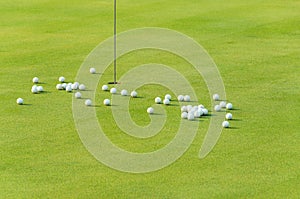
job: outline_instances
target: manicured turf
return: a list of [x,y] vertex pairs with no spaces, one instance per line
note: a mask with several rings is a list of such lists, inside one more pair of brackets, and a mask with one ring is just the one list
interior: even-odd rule
[[[300,147],[299,143],[300,95],[300,46],[299,15],[300,5],[298,1],[241,1],[157,0],[128,0],[118,1],[118,32],[141,27],[160,27],[173,29],[192,37],[207,50],[218,66],[226,88],[227,97],[237,108],[232,112],[235,119],[231,124],[233,128],[224,130],[220,139],[213,151],[204,159],[198,159],[198,153],[209,124],[209,118],[203,120],[196,138],[190,148],[178,161],[164,169],[152,173],[142,174],[123,173],[109,168],[100,163],[86,150],[78,136],[73,119],[72,110],[72,95],[55,89],[58,77],[63,75],[70,81],[74,81],[79,67],[91,50],[101,42],[112,35],[113,1],[102,1],[13,0],[0,2],[0,69],[0,125],[1,129],[0,138],[0,198],[211,198],[297,198],[300,194]],[[119,59],[120,75],[135,66],[147,63],[161,63],[174,67],[187,77],[194,87],[201,102],[210,107],[210,102],[207,89],[202,78],[194,79],[193,69],[181,59],[171,54],[154,50],[144,50],[131,53]],[[97,107],[97,113],[100,121],[109,138],[119,146],[125,149],[138,152],[149,152],[166,145],[173,137],[177,125],[167,125],[161,133],[152,139],[144,140],[135,139],[124,134],[115,126],[109,107]],[[133,119],[140,125],[147,125],[149,121],[145,110],[157,95],[164,95],[168,90],[157,85],[148,85],[137,90],[143,97],[139,104],[131,103]],[[39,76],[46,93],[34,95],[30,92],[33,76]],[[168,107],[167,112],[175,117],[167,119],[175,123],[180,120],[178,113],[179,107]],[[100,84],[113,80],[111,66],[104,74]],[[99,92],[96,104],[102,104],[103,98],[110,96]],[[15,101],[19,97],[24,98],[26,105],[18,106]]]

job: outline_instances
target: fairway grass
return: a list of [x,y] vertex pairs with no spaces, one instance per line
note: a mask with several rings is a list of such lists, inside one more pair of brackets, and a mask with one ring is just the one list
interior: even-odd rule
[[[224,129],[218,143],[210,154],[204,159],[199,159],[198,155],[211,117],[201,119],[197,136],[186,153],[174,163],[158,171],[144,174],[132,174],[114,170],[100,163],[86,150],[77,133],[72,114],[72,93],[57,91],[55,87],[60,76],[65,76],[68,83],[74,81],[78,70],[86,57],[99,43],[113,35],[113,2],[93,0],[87,2],[80,0],[71,1],[43,0],[13,0],[0,2],[0,98],[0,147],[0,198],[297,198],[300,194],[300,133],[299,121],[300,117],[300,30],[299,1],[263,1],[255,0],[247,3],[241,0],[225,1],[144,0],[118,1],[118,32],[144,27],[159,27],[173,29],[192,37],[206,49],[218,67],[225,86],[227,98],[236,108],[232,111],[234,119],[230,123],[232,128]],[[96,95],[96,111],[98,119],[110,140],[121,148],[135,152],[150,152],[161,148],[168,144],[174,137],[180,121],[180,107],[177,101],[172,102],[174,106],[165,107],[168,114],[167,123],[159,134],[149,139],[136,139],[125,134],[116,126],[110,108],[102,105],[105,98],[110,98],[110,93],[101,91],[101,85],[113,80],[113,69],[111,65],[101,77]],[[212,110],[208,90],[204,81],[185,60],[168,52],[147,49],[132,52],[118,59],[118,76],[137,66],[149,63],[158,63],[167,65],[177,70],[187,78],[195,90],[199,101]],[[151,121],[146,111],[150,104],[154,104],[154,98],[173,92],[160,85],[152,84],[138,88],[139,98],[130,100],[130,112],[133,120],[139,125],[146,126]],[[30,92],[34,76],[39,77],[45,92],[35,95]],[[15,100],[23,97],[25,105],[17,105]]]

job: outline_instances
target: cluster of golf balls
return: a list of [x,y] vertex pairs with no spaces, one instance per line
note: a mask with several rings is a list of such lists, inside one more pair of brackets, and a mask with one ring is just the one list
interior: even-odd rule
[[[233,107],[232,103],[227,103],[224,101],[220,101],[220,97],[218,94],[214,94],[213,96],[213,100],[215,101],[219,101],[221,102],[220,103],[215,105],[214,108],[215,111],[218,112],[222,110],[223,109],[232,110],[233,108]],[[232,113],[227,113],[225,116],[225,118],[226,120],[222,122],[222,126],[225,128],[229,128],[230,126],[230,124],[228,120],[232,120],[233,116]]]
[[195,106],[189,105],[181,107],[181,118],[183,119],[187,119],[191,121],[195,119],[195,118],[199,118],[203,116],[208,115],[208,109],[206,109],[204,105],[200,104],[201,105]]

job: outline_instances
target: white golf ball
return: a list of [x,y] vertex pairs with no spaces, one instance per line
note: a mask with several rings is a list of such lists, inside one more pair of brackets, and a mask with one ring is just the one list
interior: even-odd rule
[[177,98],[179,102],[180,100],[180,102],[184,101],[184,96],[183,95],[179,95]]
[[227,118],[225,119],[231,120],[233,117],[231,113],[227,113],[225,117]]
[[80,99],[82,96],[83,95],[79,92],[76,92],[75,94],[75,98]]
[[38,92],[43,92],[44,90],[42,86],[38,86],[37,88]]
[[194,114],[195,119],[196,118],[200,118],[201,116],[200,112],[199,111],[195,111]]
[[80,84],[78,88],[80,88],[78,89],[84,91],[86,88],[84,84]]
[[116,94],[117,93],[117,89],[115,88],[111,88],[110,91],[111,94]]
[[103,103],[105,106],[109,106],[110,104],[110,100],[109,99],[105,99],[103,102]]
[[39,78],[38,77],[34,77],[32,80],[33,83],[38,83],[39,82]]
[[128,91],[124,89],[121,91],[121,95],[123,96],[127,96],[128,95]]
[[17,104],[21,105],[25,102],[24,101],[22,98],[18,98],[16,102],[17,102]]
[[202,109],[198,109],[198,114],[199,112],[200,116],[204,115],[204,113]]
[[188,113],[188,115],[187,119],[191,121],[195,119],[194,114],[195,113],[190,112],[192,113]]
[[92,101],[90,99],[86,99],[88,100],[85,100],[85,105],[87,106],[91,106],[92,105]]
[[166,94],[165,97],[165,99],[167,99],[171,101],[171,95],[170,94]]
[[203,115],[208,115],[208,111],[205,107],[204,109],[200,109],[203,111]]
[[185,103],[186,102],[190,102],[190,100],[191,100],[189,95],[185,95],[184,98]]
[[218,94],[214,94],[213,96],[213,100],[218,101],[220,98]]
[[90,72],[91,74],[95,74],[96,73],[96,69],[94,68],[90,68]]
[[63,89],[66,89],[67,85],[66,83],[63,83],[62,86]]
[[163,102],[163,104],[168,105],[170,104],[170,100],[168,99],[164,99]]
[[228,121],[223,121],[222,125],[224,128],[228,128],[230,125]]
[[217,112],[221,111],[221,106],[219,105],[215,105],[214,110]]
[[233,109],[233,105],[231,103],[227,103],[226,105],[226,109],[230,110]]
[[72,90],[77,90],[79,86],[79,83],[77,82],[73,83],[71,86]]
[[57,84],[56,87],[57,90],[63,90],[62,84]]
[[181,108],[181,112],[188,112],[187,107],[188,106],[182,106]]
[[162,100],[161,99],[160,97],[156,97],[155,99],[155,103],[158,104],[160,104]]
[[60,78],[59,76],[59,82],[64,83],[65,81],[65,77],[61,76]]
[[132,91],[131,93],[131,97],[136,98],[138,94],[137,93],[136,91]]
[[147,110],[148,115],[149,114],[153,114],[154,113],[154,109],[151,107],[150,106]]
[[219,105],[222,107],[220,108],[226,108],[226,102],[225,101],[221,101]]
[[198,104],[198,109],[202,109],[206,107],[205,106],[201,104],[199,106]]
[[187,105],[187,111],[190,112],[192,110],[193,106],[191,105]]
[[103,91],[108,91],[109,87],[107,85],[103,85],[102,88]]
[[66,91],[68,92],[72,92],[72,87],[69,85],[66,86]]
[[31,91],[32,93],[37,94],[38,92],[37,86],[35,84],[33,87],[32,85]]
[[187,119],[188,115],[188,113],[186,112],[182,112],[181,117],[183,119]]

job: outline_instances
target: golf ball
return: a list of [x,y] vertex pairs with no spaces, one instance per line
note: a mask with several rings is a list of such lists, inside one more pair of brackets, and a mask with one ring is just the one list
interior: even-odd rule
[[158,104],[160,104],[162,100],[161,99],[160,97],[156,97],[155,99],[155,103]]
[[185,95],[184,98],[185,103],[186,102],[190,102],[190,100],[191,100],[189,95]]
[[213,96],[213,100],[218,101],[220,98],[218,94],[214,94]]
[[68,92],[72,92],[72,87],[69,85],[66,86],[66,91]]
[[117,93],[117,89],[115,88],[111,88],[110,91],[111,94],[116,94]]
[[75,94],[75,98],[80,99],[82,96],[83,95],[79,92],[76,92]]
[[66,89],[67,85],[66,83],[63,83],[62,86],[63,89]]
[[233,107],[232,103],[227,103],[226,105],[226,109],[230,110],[234,108]]
[[124,89],[121,91],[121,95],[123,96],[127,96],[128,95],[128,91]]
[[94,68],[90,68],[90,72],[91,74],[95,74],[96,73],[96,69]]
[[90,99],[86,99],[88,100],[85,100],[85,105],[87,106],[91,106],[92,105],[92,101]]
[[190,112],[192,110],[193,106],[191,105],[187,105],[187,111]]
[[65,81],[65,77],[61,76],[60,78],[59,76],[59,82],[64,83]]
[[108,91],[109,87],[107,85],[103,85],[102,88],[103,91]]
[[62,84],[57,84],[56,87],[57,90],[63,90]]
[[183,95],[179,95],[177,98],[179,102],[180,100],[180,102],[184,101],[184,96]]
[[110,100],[109,99],[105,99],[103,102],[103,103],[105,106],[109,106],[110,104]]
[[195,113],[190,112],[192,113],[188,113],[188,115],[187,119],[191,121],[195,119],[194,114]]
[[136,98],[138,94],[137,93],[136,91],[132,91],[131,93],[131,97]]
[[86,88],[84,84],[80,84],[79,86],[79,90],[80,90],[84,91]]
[[163,104],[168,105],[170,104],[170,100],[168,99],[164,99],[163,102]]
[[225,119],[231,120],[232,118],[232,114],[231,113],[227,113],[225,117],[227,118]]
[[37,88],[38,92],[43,92],[44,90],[42,86],[38,86]]
[[222,107],[220,108],[226,108],[226,102],[225,101],[221,101],[219,105]]
[[79,83],[77,82],[73,83],[71,86],[72,90],[77,90],[79,86]]
[[182,112],[181,117],[183,119],[187,119],[188,115],[188,113],[186,112]]
[[203,113],[203,115],[208,115],[208,111],[205,107],[204,109],[201,109]]
[[215,105],[214,110],[218,112],[221,111],[221,106],[219,105]]
[[196,118],[200,118],[201,116],[200,112],[199,111],[195,111],[194,114],[195,119]]
[[165,99],[167,99],[171,101],[171,95],[170,94],[166,94],[165,97]]
[[181,108],[181,112],[188,112],[187,107],[188,106],[182,106]]
[[35,84],[33,87],[32,85],[31,91],[32,93],[37,94],[38,92],[37,86]]
[[205,106],[201,104],[199,106],[198,104],[198,109],[202,109],[206,107]]
[[200,116],[204,115],[204,113],[202,109],[198,109],[198,111],[200,115]]
[[34,77],[32,80],[33,83],[38,83],[39,82],[39,78],[38,77]]
[[230,125],[228,121],[223,121],[222,125],[224,128],[228,128]]
[[25,102],[24,101],[22,98],[18,98],[16,102],[17,102],[17,104],[21,105]]
[[154,109],[151,107],[150,106],[147,110],[148,115],[149,114],[153,114],[154,113]]

